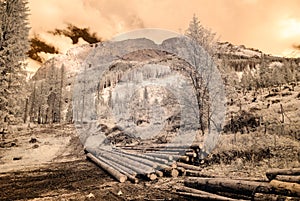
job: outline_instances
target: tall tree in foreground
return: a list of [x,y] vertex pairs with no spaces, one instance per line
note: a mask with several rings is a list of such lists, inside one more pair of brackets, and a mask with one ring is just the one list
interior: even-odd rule
[[26,0],[5,0],[0,2],[0,19],[1,23],[0,38],[0,110],[0,131],[6,128],[9,124],[17,122],[22,118],[25,103],[24,99],[25,95],[24,85],[26,84],[25,59],[27,58],[27,53],[29,49],[28,35],[29,31],[28,20],[28,9]]
[[[209,93],[209,83],[211,79],[213,67],[209,57],[216,61],[217,46],[217,42],[216,33],[214,33],[209,29],[205,28],[200,22],[198,18],[194,15],[190,23],[188,28],[185,33],[185,35],[198,44],[208,53],[205,64],[206,65],[205,69],[202,68],[203,64],[200,60],[195,57],[193,65],[196,67],[196,71],[201,73],[199,75],[191,73],[190,77],[196,92],[197,99],[199,111],[199,121],[200,129],[203,136],[207,128],[210,133],[210,122],[212,121],[211,117],[213,108],[210,107]],[[202,74],[201,71],[206,71],[206,73]]]

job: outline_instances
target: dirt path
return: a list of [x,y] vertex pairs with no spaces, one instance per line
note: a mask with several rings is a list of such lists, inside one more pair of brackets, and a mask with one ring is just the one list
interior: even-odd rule
[[[29,131],[20,131],[18,135],[12,135],[3,141],[0,150],[0,200],[35,200],[100,200],[187,200],[172,193],[172,187],[177,181],[166,178],[151,182],[142,181],[138,184],[133,184],[127,181],[121,184],[116,181],[105,172],[94,164],[86,160],[83,151],[82,145],[74,133],[76,133],[72,125],[56,126],[49,128],[34,128]],[[32,138],[38,140],[33,143]],[[19,160],[13,160],[13,158],[19,158]],[[15,141],[15,145],[10,143]]]
[[0,194],[1,200],[68,200],[166,200],[184,200],[171,193],[163,189],[163,181],[151,182],[153,183],[145,182],[137,184],[132,184],[128,182],[122,184],[117,182],[100,169],[93,164],[85,160],[75,160],[77,161],[53,163],[47,167],[28,171],[19,171],[0,174]]

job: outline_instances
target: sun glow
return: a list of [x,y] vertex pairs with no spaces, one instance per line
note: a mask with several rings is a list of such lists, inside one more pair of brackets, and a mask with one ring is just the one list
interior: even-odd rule
[[299,21],[295,19],[286,19],[288,20],[283,20],[281,23],[282,27],[281,36],[284,38],[289,38],[293,37],[300,36],[300,21]]

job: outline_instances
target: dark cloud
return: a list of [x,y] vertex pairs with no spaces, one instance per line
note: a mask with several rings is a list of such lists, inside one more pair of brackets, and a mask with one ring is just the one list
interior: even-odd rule
[[293,48],[297,50],[300,50],[300,44],[293,44]]
[[62,35],[71,38],[72,42],[72,44],[78,44],[79,40],[79,38],[83,38],[82,39],[90,44],[100,42],[101,40],[97,35],[96,33],[91,33],[90,29],[88,28],[80,28],[70,23],[68,23],[66,28],[64,29],[55,29],[54,31],[50,31],[48,32],[54,35]]

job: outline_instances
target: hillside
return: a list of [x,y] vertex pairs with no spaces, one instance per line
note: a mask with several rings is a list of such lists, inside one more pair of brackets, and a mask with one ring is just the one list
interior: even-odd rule
[[[179,105],[191,105],[191,103],[182,103],[180,97],[184,97],[188,100],[193,100],[192,91],[188,92],[191,81],[178,82],[182,79],[187,80],[196,75],[187,55],[183,60],[178,54],[186,54],[185,50],[179,45],[181,39],[171,38],[159,45],[148,39],[141,38],[116,42],[106,42],[83,46],[71,49],[67,54],[56,57],[46,62],[44,66],[40,68],[33,78],[32,83],[35,87],[30,100],[34,104],[29,115],[31,121],[40,123],[63,122],[75,122],[79,129],[81,140],[85,143],[92,143],[91,146],[96,146],[95,140],[105,143],[127,143],[140,142],[145,137],[155,131],[156,135],[152,142],[169,142],[175,137],[177,132],[186,127],[185,132],[196,133],[188,125],[197,125],[205,130],[211,123],[207,121],[210,105],[203,105],[203,115],[196,117],[202,119],[200,125],[191,118],[195,114],[191,111],[187,112],[185,120],[179,112]],[[297,118],[297,100],[286,105],[289,100],[298,96],[297,92],[300,75],[300,66],[299,59],[290,59],[271,56],[254,49],[247,48],[243,46],[235,46],[229,43],[220,43],[216,62],[221,78],[216,73],[214,77],[217,81],[208,80],[220,91],[216,94],[222,94],[223,88],[216,85],[219,81],[225,84],[224,88],[228,102],[225,109],[218,111],[219,119],[225,118],[225,122],[221,123],[224,133],[248,133],[263,129],[278,133],[279,128],[284,128],[286,135],[291,136],[299,129],[299,122]],[[176,95],[169,86],[185,90],[184,94]],[[289,126],[282,126],[280,118],[284,119],[283,110],[285,115],[285,124],[289,122]],[[203,100],[213,103],[214,99],[210,99],[204,95]],[[198,87],[199,95],[206,88]],[[82,122],[86,122],[89,126],[82,127]],[[174,76],[171,72],[177,72],[179,77]],[[148,85],[155,82],[159,87]],[[162,116],[154,116],[159,111]],[[140,136],[132,133],[145,133]],[[277,112],[282,109],[281,117]],[[278,73],[277,77],[271,77]],[[181,112],[185,110],[181,108]]]

